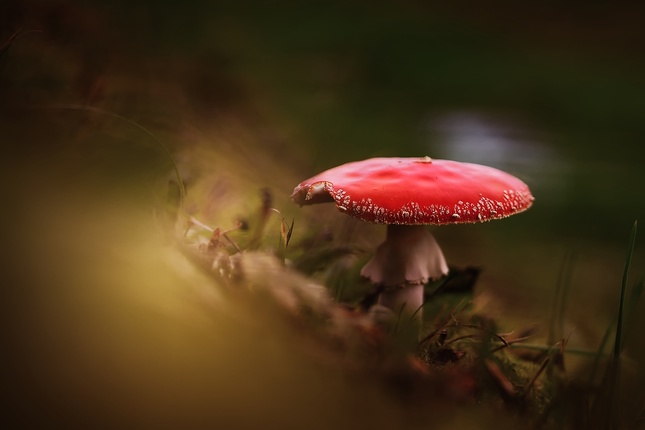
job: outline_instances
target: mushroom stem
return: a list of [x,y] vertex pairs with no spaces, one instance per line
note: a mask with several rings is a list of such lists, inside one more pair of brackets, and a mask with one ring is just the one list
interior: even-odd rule
[[434,238],[423,225],[396,225],[392,224],[387,226],[386,240],[378,246],[374,255],[361,270],[361,276],[368,278],[373,284],[385,287],[385,291],[380,294],[378,303],[397,312],[403,307],[403,311],[409,314],[413,313],[423,304],[423,285],[430,279],[437,279],[448,273],[448,267],[442,252],[439,246]]

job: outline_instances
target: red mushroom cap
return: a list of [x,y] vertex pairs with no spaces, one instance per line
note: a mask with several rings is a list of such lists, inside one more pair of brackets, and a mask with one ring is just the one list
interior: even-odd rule
[[423,158],[375,158],[346,164],[330,169],[302,182],[294,189],[292,200],[301,206],[311,204],[334,201],[339,210],[363,221],[386,224],[442,224],[473,223],[502,218],[524,211],[530,207],[534,199],[527,185],[518,178],[494,168],[475,164],[444,160],[434,160],[424,156]]

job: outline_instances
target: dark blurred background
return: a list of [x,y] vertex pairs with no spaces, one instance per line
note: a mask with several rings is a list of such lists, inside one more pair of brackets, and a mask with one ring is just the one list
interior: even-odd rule
[[[571,334],[572,344],[594,350],[615,313],[630,229],[635,220],[645,221],[645,54],[644,8],[629,4],[603,1],[518,2],[335,1],[66,1],[4,0],[0,6],[0,137],[6,176],[18,167],[26,184],[40,172],[60,177],[67,186],[89,171],[114,168],[104,157],[116,147],[127,150],[129,163],[109,178],[127,190],[145,168],[159,176],[171,169],[158,152],[132,148],[132,140],[145,140],[122,121],[81,112],[85,106],[115,113],[144,126],[168,146],[181,162],[194,212],[210,223],[229,222],[235,209],[207,202],[210,190],[243,190],[242,201],[264,186],[273,189],[279,210],[297,219],[298,229],[311,228],[312,211],[291,208],[288,195],[300,180],[344,162],[378,156],[427,156],[492,165],[524,179],[537,199],[530,211],[501,222],[433,229],[451,264],[481,266],[484,270],[478,290],[502,324],[545,323],[561,265],[570,251],[574,256],[564,335]],[[645,258],[645,234],[638,235],[629,286],[642,277]],[[357,226],[357,240],[375,246],[383,233],[377,226]],[[343,221],[331,207],[316,214],[317,220],[341,230]],[[22,190],[11,185],[13,201],[23,203],[40,185]],[[634,362],[642,362],[645,350],[635,342],[627,346]],[[213,174],[196,176],[193,166],[208,170],[205,153],[213,155]],[[93,142],[90,165],[85,164],[88,140]],[[149,178],[133,187],[147,189]],[[645,327],[641,317],[632,324]]]

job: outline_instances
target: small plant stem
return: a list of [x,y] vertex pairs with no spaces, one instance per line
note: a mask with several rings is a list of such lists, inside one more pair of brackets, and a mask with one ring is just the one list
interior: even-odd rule
[[433,331],[427,335],[418,343],[418,347],[420,347],[435,336],[440,332],[446,328],[447,328],[450,321],[454,321],[456,325],[457,322],[454,315],[458,315],[465,310],[469,303],[462,300],[454,307],[450,313],[448,318]]
[[523,395],[521,396],[526,397],[535,383],[539,377],[543,372],[544,371],[551,360],[551,356],[549,354],[542,362],[540,366],[535,374],[524,389]]
[[552,344],[556,343],[556,339],[562,337],[563,323],[563,318],[566,307],[568,292],[570,288],[573,269],[574,255],[573,251],[568,251],[563,260],[558,274],[552,307],[547,343]]
[[[514,341],[508,341],[508,346],[513,349],[525,349],[543,351],[549,351],[553,348],[546,345],[534,344],[521,343],[517,343]],[[597,351],[592,351],[573,348],[568,348],[563,352],[583,356],[594,357],[597,355]],[[500,347],[506,347],[506,345],[500,345]]]
[[128,118],[113,112],[90,106],[84,105],[53,105],[45,107],[51,109],[78,111],[83,111],[110,117],[120,120],[138,129],[152,138],[165,154],[171,164],[179,189],[179,207],[182,207],[186,193],[185,188],[179,169],[178,165],[167,145],[166,145],[149,130],[140,124]]
[[607,414],[610,428],[619,428],[619,421],[617,406],[619,403],[619,385],[621,361],[621,353],[623,345],[623,325],[625,301],[629,270],[636,240],[637,222],[635,220],[630,235],[625,266],[623,273],[617,318],[615,339],[612,358],[608,371],[608,391]]
[[[198,220],[192,216],[187,217],[192,225],[196,225],[212,233],[214,232],[214,229]],[[187,228],[186,234],[190,229],[190,225],[188,229]]]
[[622,348],[623,326],[623,320],[625,297],[627,286],[629,269],[633,253],[636,238],[637,222],[634,222],[630,236],[626,261],[622,279],[618,313],[616,333],[613,354],[614,360],[619,360]]

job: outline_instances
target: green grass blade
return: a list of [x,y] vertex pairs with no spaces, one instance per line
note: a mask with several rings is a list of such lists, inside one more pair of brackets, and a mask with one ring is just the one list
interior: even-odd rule
[[637,306],[640,301],[643,291],[645,288],[645,283],[643,279],[640,279],[632,288],[632,290],[629,296],[629,299],[626,304],[625,319],[624,327],[623,344],[628,337],[631,331],[630,329],[632,325],[633,318],[637,311]]
[[[599,346],[596,352],[589,376],[588,383],[591,386],[596,378],[597,371],[600,364],[600,360],[605,356],[605,351],[611,337],[612,333],[615,329],[617,317],[615,315],[606,329],[604,333]],[[635,314],[637,307],[639,301],[645,288],[645,283],[642,279],[634,285],[630,294],[629,299],[626,304],[627,308],[625,314],[627,329],[629,329],[629,323]],[[627,330],[623,338],[624,340],[629,333]]]
[[616,331],[612,359],[607,370],[606,383],[606,401],[600,400],[600,409],[605,403],[606,409],[600,412],[602,421],[606,420],[606,428],[619,428],[618,406],[619,404],[619,386],[621,358],[621,353],[623,346],[623,328],[624,314],[628,276],[636,238],[637,225],[637,221],[635,221],[630,234],[624,271],[622,279],[618,313],[616,319]]
[[611,322],[607,327],[604,333],[597,351],[595,355],[593,363],[591,369],[588,382],[591,387],[595,379],[598,367],[600,363],[601,358],[604,356],[604,352],[609,341],[614,327],[616,323],[616,317],[614,317]]
[[628,279],[628,275],[636,239],[637,225],[637,221],[635,221],[631,231],[628,246],[627,256],[624,270],[621,285],[621,289],[617,322],[616,332],[613,355],[614,360],[619,359],[623,344],[623,318],[625,303],[625,297]]
[[554,295],[551,313],[548,336],[547,340],[547,344],[552,345],[559,341],[563,336],[564,313],[566,308],[568,293],[570,289],[575,256],[573,251],[568,251],[563,260],[559,272]]
[[[551,351],[553,348],[553,346],[544,345],[540,344],[522,343],[510,343],[510,341],[508,346],[512,349],[516,349],[521,350],[521,349],[532,350],[547,352]],[[564,351],[565,354],[569,354],[584,357],[594,357],[598,354],[596,351],[573,348],[566,347]]]

